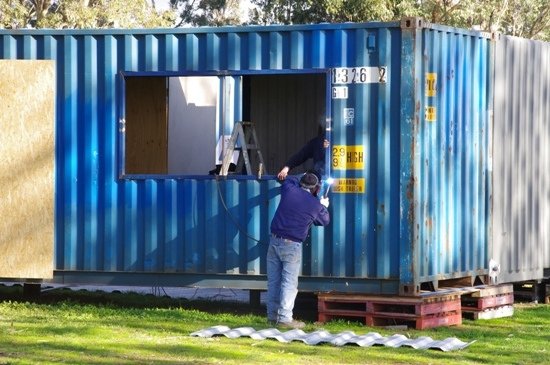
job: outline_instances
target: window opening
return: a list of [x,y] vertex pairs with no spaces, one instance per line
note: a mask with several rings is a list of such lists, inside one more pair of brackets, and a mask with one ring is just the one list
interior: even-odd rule
[[[208,177],[219,173],[225,149],[236,122],[245,121],[254,123],[266,170],[273,175],[277,173],[289,157],[325,128],[327,95],[327,82],[328,72],[313,73],[222,75],[196,75],[124,74],[124,126],[121,130],[121,146],[122,150],[121,169],[123,178],[151,178],[197,176]],[[309,161],[290,172],[296,174],[313,167]],[[230,171],[228,177],[242,177],[247,171]],[[238,155],[237,150],[233,155],[236,164]]]

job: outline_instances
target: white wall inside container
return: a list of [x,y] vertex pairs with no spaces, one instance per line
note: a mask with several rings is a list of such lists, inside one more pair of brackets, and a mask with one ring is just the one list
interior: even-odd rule
[[215,153],[216,141],[215,137],[217,114],[217,108],[219,101],[219,77],[171,77],[169,81],[168,164],[168,173],[178,175],[200,175],[205,174],[215,165]]

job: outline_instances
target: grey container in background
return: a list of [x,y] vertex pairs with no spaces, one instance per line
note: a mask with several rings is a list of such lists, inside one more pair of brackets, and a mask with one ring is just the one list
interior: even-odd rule
[[514,282],[544,278],[544,270],[550,268],[550,61],[550,43],[536,41],[507,36],[502,36],[496,43],[495,66],[493,163],[493,234],[492,247],[493,257],[500,265],[501,271],[498,277],[498,282]]

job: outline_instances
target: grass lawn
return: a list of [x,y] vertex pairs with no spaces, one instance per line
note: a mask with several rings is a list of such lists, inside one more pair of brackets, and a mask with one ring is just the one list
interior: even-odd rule
[[225,337],[201,338],[188,336],[193,332],[216,325],[223,325],[233,328],[242,327],[269,328],[262,311],[255,310],[242,303],[206,302],[129,293],[79,292],[58,289],[42,294],[41,299],[31,302],[21,300],[21,287],[0,287],[0,364],[49,364],[58,363],[81,364],[359,364],[550,364],[550,305],[516,304],[514,317],[489,320],[464,320],[461,326],[423,330],[388,330],[363,326],[356,322],[336,321],[320,326],[308,321],[304,331],[309,332],[322,328],[334,334],[344,331],[353,331],[358,335],[376,331],[385,336],[400,333],[412,338],[429,336],[438,341],[453,336],[464,342],[477,341],[461,351],[415,350],[409,347],[393,348],[380,346],[362,347],[351,345],[339,347],[328,344],[311,346],[298,341],[286,344],[270,339],[259,341],[246,337],[231,340]]

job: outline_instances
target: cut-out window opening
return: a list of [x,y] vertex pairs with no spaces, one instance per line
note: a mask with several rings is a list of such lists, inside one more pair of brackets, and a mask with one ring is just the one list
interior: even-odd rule
[[[330,73],[325,70],[307,73],[285,73],[225,75],[179,75],[163,73],[123,73],[123,108],[120,123],[120,177],[129,179],[152,178],[205,177],[219,174],[224,152],[236,121],[253,122],[264,163],[263,169],[270,175],[276,175],[289,157],[325,128],[330,81]],[[309,160],[306,164],[294,169],[291,173],[299,173],[313,167]],[[229,177],[241,177],[247,174],[247,170],[236,171],[230,169]],[[250,152],[251,164],[258,156]],[[234,153],[235,164],[239,152]]]

